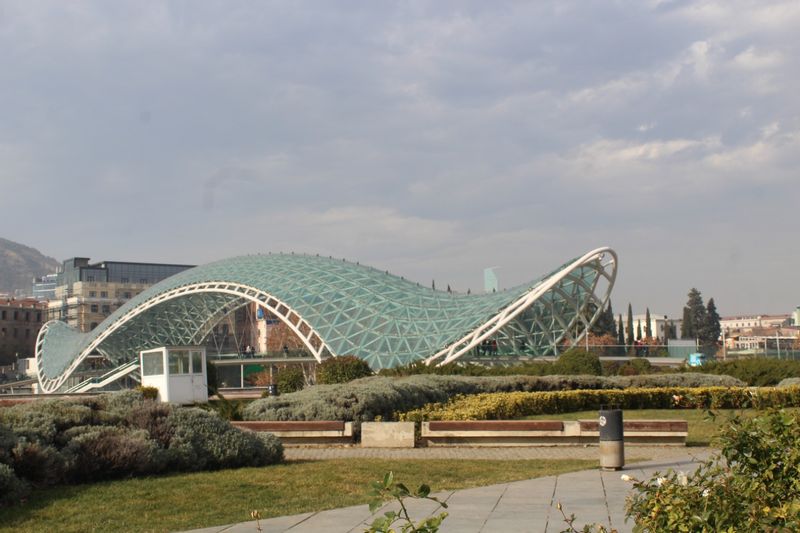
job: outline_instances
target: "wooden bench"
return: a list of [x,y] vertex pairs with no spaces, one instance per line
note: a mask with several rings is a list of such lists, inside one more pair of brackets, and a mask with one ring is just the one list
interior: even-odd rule
[[279,437],[282,443],[286,445],[310,445],[319,444],[323,445],[334,444],[353,444],[353,423],[338,421],[233,421],[232,425],[242,430],[272,433]]
[[[599,441],[599,426],[597,420],[563,421],[533,420],[529,421],[509,420],[493,421],[438,421],[422,422],[421,439],[424,446],[541,446],[574,445],[597,445]],[[624,442],[628,444],[684,445],[688,431],[687,421],[667,420],[633,420],[623,422]]]
[[[657,444],[662,445],[666,444],[685,445],[688,434],[688,422],[684,420],[623,420],[623,436],[626,444]],[[579,420],[581,434],[594,439],[599,439],[599,424],[597,420]]]

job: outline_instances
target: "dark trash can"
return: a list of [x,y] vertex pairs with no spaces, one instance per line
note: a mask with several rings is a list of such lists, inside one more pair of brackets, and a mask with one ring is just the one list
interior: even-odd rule
[[277,396],[279,395],[278,388],[276,384],[269,384],[267,387],[267,391],[270,397],[271,396]]
[[624,467],[624,444],[623,421],[623,414],[621,409],[607,408],[601,405],[598,422],[599,428],[600,464],[601,468],[605,470],[618,470]]

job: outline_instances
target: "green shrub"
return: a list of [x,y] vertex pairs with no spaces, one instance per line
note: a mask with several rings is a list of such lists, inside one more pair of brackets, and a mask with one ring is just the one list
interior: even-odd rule
[[795,377],[800,377],[800,361],[784,360],[769,358],[750,358],[731,361],[716,361],[703,366],[703,373],[722,374],[733,376],[752,386],[770,386],[778,384],[783,379]]
[[602,366],[599,357],[584,350],[573,348],[560,355],[552,368],[557,374],[572,375],[602,375]]
[[28,495],[29,489],[27,484],[16,476],[12,468],[5,464],[0,464],[0,506],[9,505],[17,503]]
[[578,390],[551,392],[520,392],[485,394],[457,397],[446,403],[429,404],[420,408],[399,413],[395,416],[401,420],[415,421],[432,420],[494,420],[515,419],[530,415],[551,414],[597,409],[602,405],[617,405],[624,409],[662,409],[679,408],[702,409],[791,407],[800,407],[800,388],[770,388],[756,389],[737,387],[702,387],[698,388],[633,388],[621,390]]
[[157,387],[147,386],[140,386],[136,388],[142,395],[143,399],[152,400],[156,400],[158,397],[159,391]]
[[797,430],[798,418],[783,411],[775,411],[752,419],[735,417],[722,430],[719,438],[720,454],[705,462],[696,470],[688,474],[671,471],[655,474],[652,479],[641,481],[633,479],[635,491],[627,503],[627,515],[635,520],[637,531],[689,531],[706,532],[729,531],[800,531],[800,485],[797,474],[800,469],[800,434]]
[[288,366],[280,369],[277,375],[276,382],[279,393],[284,394],[298,391],[304,388],[305,384],[305,378],[301,369],[296,366]]
[[339,357],[330,357],[317,366],[316,374],[317,382],[321,384],[335,384],[348,382],[374,374],[368,364],[363,360],[355,356],[341,356]]
[[8,427],[0,423],[0,463],[7,463],[11,461],[12,451],[16,445],[18,439],[12,430]]

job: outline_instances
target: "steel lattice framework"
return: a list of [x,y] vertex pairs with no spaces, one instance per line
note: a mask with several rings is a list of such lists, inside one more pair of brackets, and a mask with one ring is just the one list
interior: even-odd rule
[[383,271],[331,258],[291,254],[272,254],[231,258],[184,271],[149,288],[126,303],[90,332],[83,334],[60,321],[47,322],[38,335],[36,347],[36,366],[41,389],[48,393],[57,391],[88,355],[97,351],[119,366],[131,360],[142,350],[164,345],[189,345],[202,343],[216,325],[236,309],[253,302],[284,322],[302,341],[318,362],[329,356],[355,355],[364,359],[375,369],[397,366],[418,360],[447,363],[464,355],[491,337],[502,353],[558,354],[560,346],[577,344],[605,306],[616,277],[617,256],[610,248],[601,248],[588,253],[531,282],[497,293],[472,295],[432,290]]

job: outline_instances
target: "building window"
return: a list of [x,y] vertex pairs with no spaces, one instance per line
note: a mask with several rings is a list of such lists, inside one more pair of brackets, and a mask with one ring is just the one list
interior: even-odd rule
[[18,330],[17,328],[13,328],[13,337],[16,338],[18,337]]
[[3,328],[1,329],[0,330],[0,337],[6,337],[7,332],[6,329],[7,328]]
[[94,282],[95,280],[95,276],[93,275],[87,275],[87,281],[90,282]]
[[92,322],[90,325],[90,329],[93,329],[97,327],[98,325],[98,323],[96,322]]
[[89,297],[92,298],[96,297],[96,291],[90,291],[89,293]]
[[110,312],[110,306],[108,305],[103,305],[102,308],[102,312],[105,314],[109,314]]
[[147,284],[148,282],[147,278],[142,278],[138,281],[142,284]]
[[28,322],[30,321],[30,312],[28,311],[26,311],[25,316],[25,321]]
[[36,315],[36,320],[37,322],[41,322],[42,320],[42,314],[40,310]]
[[98,305],[96,304],[92,304],[90,307],[91,312],[96,313],[98,312]]
[[2,310],[2,312],[0,314],[0,319],[5,320],[6,320],[6,310]]
[[129,283],[129,278],[127,277],[122,277],[121,279],[121,283]]
[[15,310],[13,313],[13,320],[18,320],[18,311]]
[[108,296],[108,292],[106,291],[102,291],[101,294],[101,298],[107,298]]
[[125,299],[130,299],[131,297],[131,292],[124,292],[124,295],[123,295]]
[[25,333],[25,337],[26,339],[30,338],[31,329],[26,328]]

